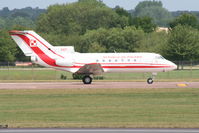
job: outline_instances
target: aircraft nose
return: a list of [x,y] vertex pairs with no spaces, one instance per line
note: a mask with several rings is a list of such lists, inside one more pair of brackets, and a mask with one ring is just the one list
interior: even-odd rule
[[167,70],[169,71],[176,70],[177,69],[177,65],[176,64],[172,62],[167,60],[167,65],[168,63],[169,67]]
[[177,65],[175,63],[171,62],[171,65],[174,71],[175,70],[177,69]]

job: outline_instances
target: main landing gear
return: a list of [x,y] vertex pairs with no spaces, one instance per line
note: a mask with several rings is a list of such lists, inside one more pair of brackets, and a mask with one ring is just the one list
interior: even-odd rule
[[152,77],[148,78],[147,81],[148,84],[153,84],[155,77],[157,74],[158,73],[152,73]]
[[92,77],[88,75],[85,75],[82,79],[83,83],[86,84],[91,84],[92,82]]

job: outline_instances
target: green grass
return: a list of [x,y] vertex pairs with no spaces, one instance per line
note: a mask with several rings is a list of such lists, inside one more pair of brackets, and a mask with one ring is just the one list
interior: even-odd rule
[[[158,73],[156,77],[154,77],[158,80],[177,81],[176,80],[190,81],[194,81],[198,80],[199,82],[199,70],[175,70],[177,71],[163,72]],[[105,79],[112,80],[118,79],[121,80],[144,80],[144,81],[149,77],[151,76],[151,73],[107,73],[109,74],[104,74]]]
[[64,71],[60,71],[48,69],[43,69],[39,70],[35,69],[26,69],[22,70],[24,69],[17,70],[13,69],[15,70],[10,69],[12,70],[0,70],[0,80],[60,80],[61,74],[66,75],[68,79],[72,79],[72,74]]
[[[62,73],[64,75],[67,77],[67,80],[72,80],[72,74],[68,72],[55,70],[51,69],[30,69],[32,68],[27,69],[23,68],[25,69],[18,69],[20,70],[14,69],[9,69],[0,70],[0,80],[63,80],[60,78]],[[177,70],[179,71],[164,72],[160,72],[156,77],[157,80],[162,81],[199,81],[199,70]],[[151,76],[151,73],[105,73],[102,75],[104,78],[104,80],[121,80],[140,81],[144,81],[149,77]]]
[[149,128],[153,127],[160,128],[199,128],[199,89],[177,88],[179,89],[60,89],[52,90],[54,89],[34,90],[0,90],[0,124],[7,124],[11,127],[15,128],[40,127],[86,127],[84,128],[93,127],[107,127],[112,128],[129,127],[142,127]]

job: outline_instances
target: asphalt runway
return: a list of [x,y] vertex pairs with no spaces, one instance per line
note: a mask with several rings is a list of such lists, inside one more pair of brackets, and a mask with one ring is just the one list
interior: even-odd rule
[[199,133],[199,129],[0,129],[0,133]]
[[150,85],[145,82],[94,82],[90,85],[84,85],[81,81],[79,82],[42,82],[24,83],[0,83],[0,89],[82,89],[86,88],[90,89],[95,88],[99,89],[102,88],[106,89],[113,88],[111,89],[133,88],[199,88],[199,82],[156,82],[151,85]]

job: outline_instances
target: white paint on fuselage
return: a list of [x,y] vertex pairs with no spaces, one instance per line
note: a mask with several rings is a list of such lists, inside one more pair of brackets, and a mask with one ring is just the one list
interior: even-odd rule
[[[176,68],[176,65],[173,63],[163,58],[162,57],[161,55],[153,53],[76,53],[72,55],[75,65],[77,65],[84,66],[82,65],[93,63],[97,63],[101,64],[102,67],[106,67],[104,68],[104,72],[163,72],[172,70]],[[170,66],[172,67],[158,68],[149,68],[152,66]],[[72,71],[70,72],[75,72],[79,69],[74,68],[70,70]],[[132,67],[130,66],[140,66],[140,68],[129,68],[127,67]],[[114,68],[114,66],[117,67],[117,66],[122,68]],[[142,68],[142,67],[146,67],[147,68]],[[106,68],[109,67],[110,65],[110,68]]]
[[[85,64],[100,63],[104,71],[109,73],[114,72],[163,72],[170,71],[176,69],[176,65],[173,63],[163,58],[162,57],[161,55],[153,53],[68,53],[70,54],[65,54],[64,56],[66,60],[68,59],[73,61],[73,65],[76,66],[84,66]],[[61,70],[68,71],[74,73],[80,69],[78,68],[56,67],[50,66],[37,57],[39,62],[35,62],[41,65],[46,67],[50,67]],[[162,66],[161,68],[153,68],[153,66]],[[164,68],[163,66],[169,66],[171,67],[166,67]]]

